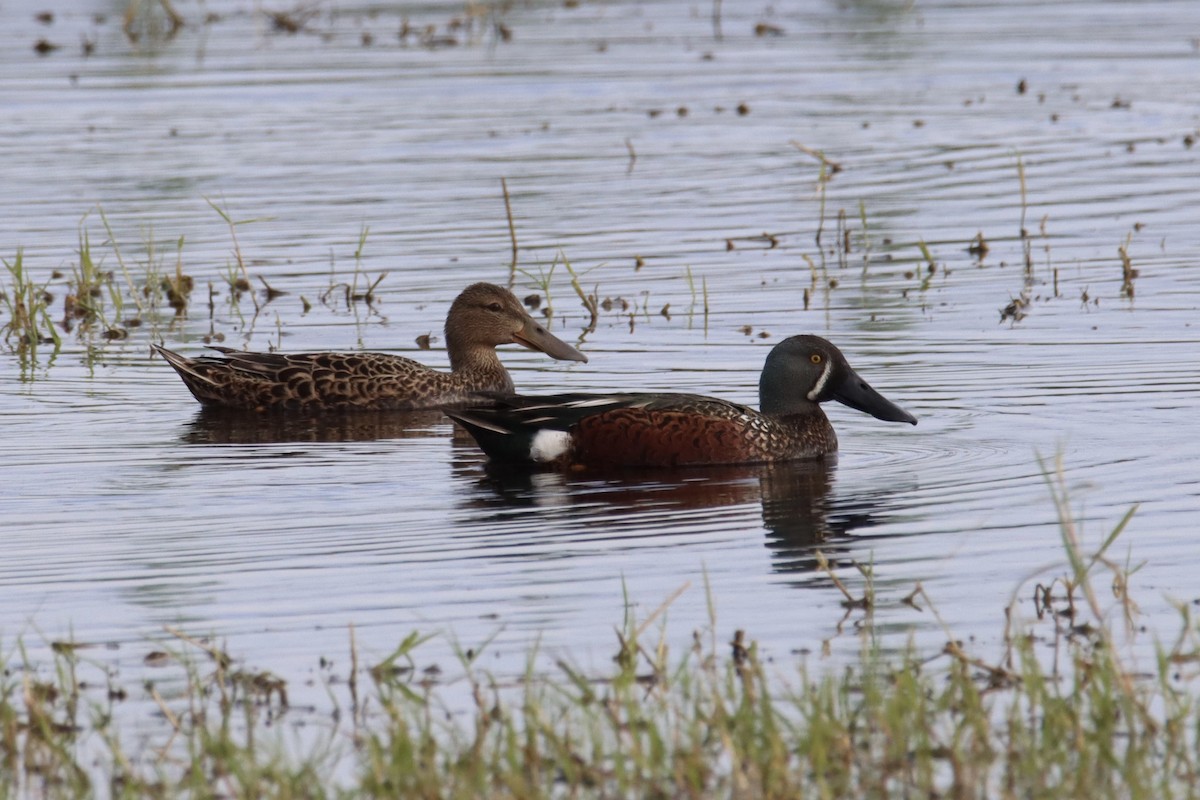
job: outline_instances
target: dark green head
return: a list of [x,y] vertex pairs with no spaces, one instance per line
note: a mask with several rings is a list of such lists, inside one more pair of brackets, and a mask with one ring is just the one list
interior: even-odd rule
[[878,393],[850,367],[842,353],[832,344],[821,337],[810,335],[797,335],[784,340],[774,347],[768,355],[760,379],[760,406],[763,414],[780,415],[812,412],[818,404],[832,399],[882,420],[917,424],[916,418]]

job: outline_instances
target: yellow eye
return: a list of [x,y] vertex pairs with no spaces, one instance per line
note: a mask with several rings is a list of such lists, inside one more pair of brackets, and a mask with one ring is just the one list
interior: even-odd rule
[[818,364],[822,363],[822,356],[817,353],[813,353],[810,357],[811,362],[814,364]]

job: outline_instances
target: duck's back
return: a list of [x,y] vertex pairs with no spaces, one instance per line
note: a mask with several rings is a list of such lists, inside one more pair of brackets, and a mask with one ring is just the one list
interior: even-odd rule
[[748,407],[711,398],[691,395],[663,395],[648,403],[608,410],[581,418],[573,430],[571,458],[580,463],[595,465],[645,466],[650,467],[757,463],[817,457],[837,451],[836,434],[819,408],[815,415],[780,417],[766,416]]
[[223,355],[186,359],[168,351],[160,350],[184,380],[192,394],[205,405],[252,410],[411,410],[472,401],[474,392],[512,392],[512,384],[507,372],[468,371],[446,374],[404,357],[380,353],[312,353],[290,354],[245,352],[216,347]]

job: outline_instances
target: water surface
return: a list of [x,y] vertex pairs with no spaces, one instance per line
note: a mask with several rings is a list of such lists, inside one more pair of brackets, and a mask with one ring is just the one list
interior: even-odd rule
[[[939,621],[900,602],[920,581],[955,635],[998,647],[1005,603],[1033,577],[1062,574],[1059,529],[1037,458],[1061,454],[1085,537],[1096,543],[1134,503],[1141,506],[1122,542],[1143,567],[1133,586],[1152,630],[1172,622],[1166,599],[1195,600],[1200,445],[1197,308],[1200,303],[1200,150],[1187,143],[1200,134],[1200,7],[1193,2],[867,3],[724,4],[718,39],[706,4],[669,1],[525,5],[469,24],[457,3],[425,3],[406,13],[413,26],[433,25],[436,38],[400,37],[402,17],[389,6],[327,2],[298,35],[279,33],[252,3],[207,2],[215,20],[133,45],[120,33],[117,3],[74,3],[46,27],[33,18],[48,3],[8,2],[0,13],[0,250],[50,283],[59,305],[84,232],[107,270],[121,267],[96,208],[102,208],[136,282],[152,263],[193,276],[197,286],[187,318],[152,318],[115,343],[69,335],[57,357],[43,347],[35,365],[0,356],[3,643],[69,638],[117,646],[94,658],[132,670],[170,627],[223,637],[232,651],[301,685],[321,655],[345,659],[352,624],[365,662],[385,656],[413,629],[442,634],[423,651],[431,662],[490,639],[483,666],[519,673],[529,646],[585,664],[606,664],[627,597],[642,616],[687,584],[669,610],[669,637],[683,646],[709,619],[705,585],[715,600],[719,636],[743,627],[784,668],[833,637],[832,659],[859,646],[838,631],[842,596],[815,566],[818,546],[857,591],[863,584],[851,562],[874,565],[885,646],[944,641]],[[212,332],[249,349],[377,349],[447,365],[439,331],[448,302],[469,282],[509,280],[510,242],[500,181],[507,180],[519,246],[521,296],[565,254],[589,291],[616,301],[591,331],[560,263],[550,277],[554,330],[589,353],[589,365],[563,365],[517,349],[503,355],[522,391],[649,389],[704,392],[752,404],[767,349],[791,333],[818,333],[836,342],[867,381],[920,418],[919,427],[888,425],[841,407],[829,409],[843,446],[835,464],[585,476],[501,474],[441,415],[257,424],[206,418],[167,365],[147,355],[150,340],[196,354]],[[231,302],[226,279],[237,257],[229,228],[209,203],[228,210],[250,275],[288,293],[269,303]],[[318,298],[357,279],[383,278],[373,306]],[[823,153],[843,168],[823,181],[817,159],[792,143]],[[1118,247],[1138,271],[1129,297]],[[980,232],[991,247],[982,260],[967,249]],[[33,52],[39,37],[62,46],[44,57]],[[1019,320],[1001,314],[1020,298]]]

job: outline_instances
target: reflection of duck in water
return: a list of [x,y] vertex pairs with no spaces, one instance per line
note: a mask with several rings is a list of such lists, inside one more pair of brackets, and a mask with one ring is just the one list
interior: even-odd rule
[[[760,469],[754,466],[721,466],[681,469],[663,469],[654,471],[610,469],[566,473],[540,470],[492,461],[484,463],[484,475],[480,481],[500,502],[484,499],[482,503],[489,506],[546,506],[567,504],[582,509],[595,502],[595,516],[579,516],[582,523],[603,526],[616,514],[632,510],[694,510],[756,503],[760,496],[759,478]],[[464,462],[463,473],[476,471],[477,462]]]
[[813,551],[819,547],[833,564],[838,556],[860,548],[851,546],[852,541],[895,516],[896,499],[910,489],[890,475],[886,484],[868,488],[857,486],[849,489],[843,480],[840,491],[834,493],[836,458],[773,464],[763,467],[761,478],[763,524],[767,531],[766,547],[774,554],[774,569],[779,572],[810,572],[819,569]]
[[441,372],[404,357],[380,353],[308,353],[300,354],[254,353],[216,347],[223,355],[187,358],[157,345],[151,346],[173,366],[197,400],[207,406],[258,411],[412,410],[480,400],[476,392],[512,393],[514,384],[495,351],[496,346],[515,342],[560,360],[587,361],[584,355],[549,332],[528,313],[511,292],[493,284],[477,283],[464,290],[452,303],[444,328],[452,372]]
[[343,442],[425,438],[445,435],[447,422],[442,411],[370,412],[312,415],[271,414],[207,407],[202,407],[184,428],[181,438],[186,444],[254,444]]
[[859,377],[836,347],[818,336],[793,336],[776,345],[768,356],[760,378],[760,411],[707,396],[680,394],[561,395],[500,398],[494,407],[447,411],[448,415],[463,425],[493,460],[542,464],[563,468],[627,466],[656,467],[780,462],[823,457],[837,452],[837,434],[818,404],[833,399],[883,420],[916,424],[917,419],[882,396]]
[[[773,570],[783,573],[807,573],[818,569],[812,552],[819,546],[832,562],[846,549],[849,536],[887,521],[893,501],[888,498],[899,492],[890,490],[856,497],[839,497],[833,492],[836,458],[757,465],[730,465],[647,471],[611,469],[567,473],[518,468],[494,462],[486,464],[480,484],[486,490],[469,496],[475,522],[480,511],[494,510],[502,527],[513,531],[514,509],[526,509],[517,517],[536,516],[539,531],[550,517],[560,526],[565,518],[585,529],[599,529],[615,538],[646,540],[654,537],[678,535],[695,526],[710,531],[714,523],[722,526],[741,514],[732,508],[760,506],[766,546],[773,554]],[[463,474],[479,469],[476,461],[463,461],[458,468]],[[743,515],[737,526],[750,525]]]

